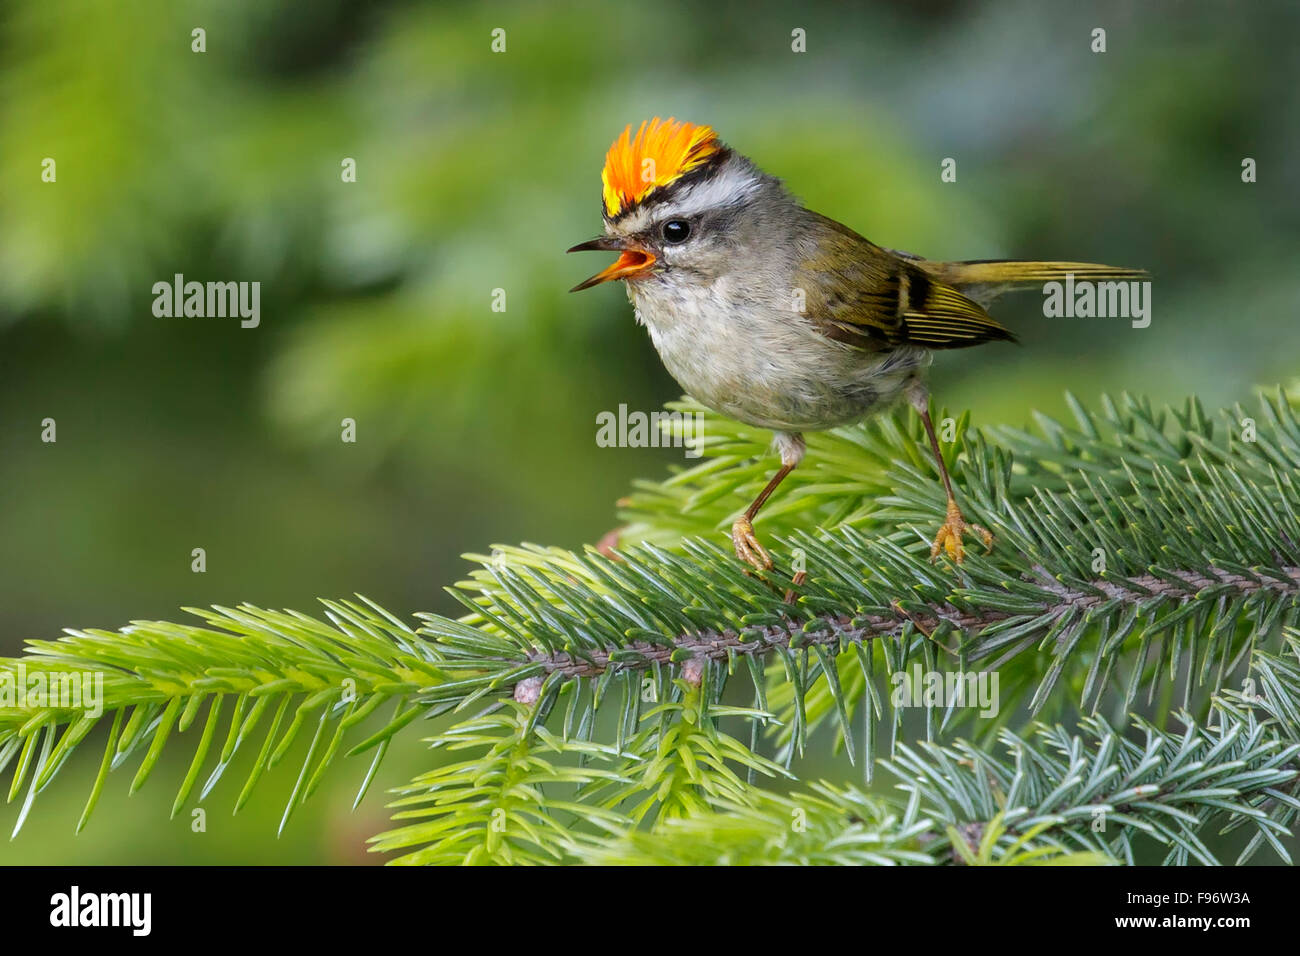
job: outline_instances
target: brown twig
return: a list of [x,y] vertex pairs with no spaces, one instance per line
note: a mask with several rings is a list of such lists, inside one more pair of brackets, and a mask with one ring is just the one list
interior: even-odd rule
[[[944,622],[961,631],[979,630],[1016,615],[1004,611],[964,612],[950,605],[930,605],[926,614],[911,612],[850,618],[846,615],[823,618],[829,626],[823,633],[804,634],[802,621],[749,629],[745,640],[737,630],[707,630],[683,634],[669,644],[634,641],[617,650],[636,650],[641,659],[610,661],[608,651],[595,650],[588,653],[589,661],[564,652],[550,653],[540,650],[529,653],[529,660],[543,664],[545,673],[559,672],[565,677],[592,677],[608,671],[642,670],[657,664],[669,664],[675,652],[689,649],[694,657],[725,661],[731,655],[763,654],[777,646],[790,646],[797,635],[799,645],[838,644],[845,636],[851,642],[898,636],[907,622],[926,633]],[[1043,605],[1038,614],[1056,610],[1063,614],[1074,608],[1084,611],[1110,600],[1133,602],[1158,597],[1190,598],[1194,592],[1212,586],[1232,585],[1241,595],[1270,590],[1280,596],[1300,596],[1300,567],[1279,568],[1290,582],[1261,576],[1258,580],[1214,567],[1208,572],[1172,572],[1186,587],[1152,574],[1129,578],[1134,587],[1102,579],[1089,582],[1096,592],[1072,589],[1051,578],[1037,582],[1039,587],[1056,595],[1057,600]]]

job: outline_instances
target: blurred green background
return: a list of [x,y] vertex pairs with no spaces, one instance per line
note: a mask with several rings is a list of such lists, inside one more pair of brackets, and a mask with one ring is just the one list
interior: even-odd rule
[[[650,411],[678,395],[616,286],[570,297],[565,290],[600,266],[562,250],[599,232],[599,172],[607,145],[624,126],[658,114],[707,123],[807,201],[883,245],[941,258],[1066,257],[1148,268],[1156,277],[1150,328],[1112,319],[1044,319],[1036,294],[1005,300],[995,312],[1024,343],[939,355],[932,378],[936,401],[985,422],[1027,422],[1031,409],[1063,410],[1062,394],[1128,390],[1171,401],[1196,391],[1211,407],[1247,396],[1255,384],[1293,381],[1300,342],[1300,91],[1294,47],[1300,14],[1296,3],[1073,4],[1030,2],[752,5],[342,2],[7,0],[0,22],[0,652],[67,627],[114,627],[136,618],[178,618],[180,605],[253,603],[312,611],[317,597],[363,593],[398,613],[456,610],[442,589],[464,571],[459,553],[522,540],[580,547],[614,524],[614,502],[637,476],[659,476],[681,451],[597,448],[594,416],[623,404]],[[364,767],[347,760],[278,841],[274,830],[295,769],[287,759],[233,820],[234,777],[209,797],[207,833],[165,817],[189,753],[179,746],[144,791],[127,800],[128,775],[116,772],[86,833],[72,835],[99,754],[89,746],[40,799],[18,839],[0,844],[0,862],[345,862],[365,859],[362,839],[384,827],[383,788],[408,779],[430,759],[408,732],[357,813],[347,811]],[[237,319],[154,317],[152,285],[178,273],[196,281],[261,281],[261,326],[242,330]],[[1241,182],[1242,158],[1258,161],[1258,183]],[[939,181],[944,157],[957,159],[957,183]],[[56,419],[58,443],[40,442],[42,419]],[[341,419],[357,420],[356,444],[340,441]],[[57,183],[41,182],[43,158],[57,160]],[[207,573],[191,572],[193,548],[207,550]],[[1091,52],[1093,27],[1106,29],[1106,53]],[[206,29],[206,53],[191,52],[193,28]],[[341,181],[343,158],[356,159],[357,182]],[[806,30],[806,53],[791,51],[793,29]],[[506,52],[491,52],[493,29],[505,29]],[[505,289],[506,311],[492,311],[493,289]],[[17,809],[0,812],[6,835]]]

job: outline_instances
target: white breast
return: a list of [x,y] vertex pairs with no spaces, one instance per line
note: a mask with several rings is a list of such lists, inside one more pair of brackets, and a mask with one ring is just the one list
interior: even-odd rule
[[[629,295],[668,371],[690,395],[722,414],[752,425],[783,431],[814,431],[856,421],[896,400],[906,382],[930,357],[922,350],[907,348],[888,353],[867,353],[829,339],[792,308],[793,290],[779,292],[776,298],[728,275],[707,283],[668,283],[656,278],[628,284]],[[766,289],[781,288],[769,275],[759,283]]]

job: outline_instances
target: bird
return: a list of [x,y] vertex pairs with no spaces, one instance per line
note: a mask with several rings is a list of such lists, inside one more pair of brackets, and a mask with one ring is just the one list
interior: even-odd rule
[[731,541],[737,558],[759,572],[773,569],[772,557],[755,532],[754,521],[765,503],[806,455],[804,434],[856,423],[906,400],[921,418],[947,499],[946,514],[931,542],[930,561],[945,553],[958,564],[965,560],[964,536],[974,534],[991,551],[995,539],[985,527],[967,521],[957,502],[934,429],[925,375],[934,351],[1016,339],[985,310],[995,297],[1009,289],[1059,280],[1123,280],[1144,277],[1145,271],[1084,262],[1011,260],[936,261],[876,245],[842,223],[804,207],[780,180],[722,142],[711,126],[657,117],[617,136],[604,158],[601,204],[604,234],[566,250],[618,252],[617,261],[569,290],[575,292],[617,279],[624,283],[637,321],[644,326],[667,371],[689,395],[723,416],[773,432],[780,467],[731,527]]

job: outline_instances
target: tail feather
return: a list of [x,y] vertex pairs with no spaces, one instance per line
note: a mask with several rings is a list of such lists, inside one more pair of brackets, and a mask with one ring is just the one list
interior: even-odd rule
[[937,278],[983,304],[1002,293],[1020,287],[1041,284],[1052,281],[1063,281],[1068,274],[1080,281],[1142,280],[1150,277],[1146,270],[1083,262],[1016,260],[978,260],[947,262],[921,260],[917,264]]
[[937,268],[937,275],[956,285],[979,283],[1032,283],[1062,279],[1069,273],[1077,278],[1096,279],[1140,279],[1149,276],[1145,270],[1092,263],[1061,261],[1003,260],[971,260],[955,262],[926,262],[926,266]]

